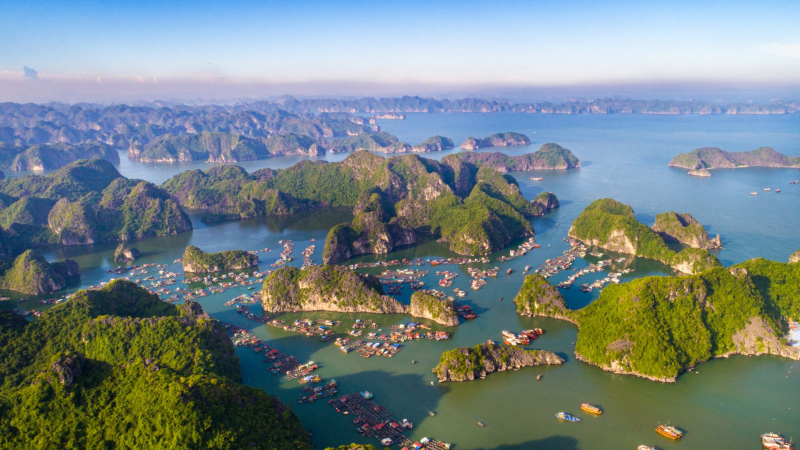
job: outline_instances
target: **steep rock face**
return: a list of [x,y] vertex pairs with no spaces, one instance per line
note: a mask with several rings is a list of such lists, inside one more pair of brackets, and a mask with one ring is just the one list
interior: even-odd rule
[[719,236],[711,240],[705,229],[694,217],[689,214],[676,213],[672,211],[668,213],[657,214],[654,226],[652,228],[657,233],[666,241],[670,241],[679,242],[694,248],[711,250],[721,248],[721,240]]
[[475,380],[477,378],[483,378],[489,373],[524,367],[543,365],[560,365],[565,361],[552,352],[541,350],[529,350],[501,345],[482,344],[471,348],[459,348],[443,353],[437,366],[433,371],[437,376],[439,382]]
[[415,145],[411,148],[411,152],[432,152],[441,151],[454,148],[454,144],[452,140],[448,138],[441,136],[434,136],[425,140],[423,143]]
[[60,357],[52,364],[51,369],[54,372],[58,378],[59,383],[67,387],[71,386],[75,381],[76,378],[81,375],[85,357],[81,354],[65,354]]
[[686,274],[693,275],[712,268],[723,267],[717,258],[712,255],[705,249],[686,248],[675,255],[669,265],[674,269]]
[[235,250],[212,253],[206,253],[194,246],[188,246],[185,251],[182,260],[183,268],[184,272],[195,273],[206,273],[235,270],[240,270],[258,266],[258,256],[241,250]]
[[11,267],[4,274],[0,282],[2,288],[33,295],[39,295],[57,291],[66,287],[68,278],[79,275],[79,268],[76,262],[68,260],[62,263],[50,264],[40,255],[29,249],[16,258]]
[[559,202],[557,198],[554,193],[548,192],[542,192],[535,197],[531,202],[534,207],[539,211],[538,214],[543,214],[552,209],[558,208],[560,206]]
[[711,172],[704,168],[700,169],[693,169],[688,172],[689,175],[699,177],[711,177]]
[[514,299],[517,309],[518,314],[526,316],[538,316],[551,317],[576,323],[576,316],[575,312],[567,309],[566,302],[559,290],[539,274],[530,274],[525,277],[524,282],[520,290]]
[[58,239],[62,245],[84,245],[96,243],[97,238],[97,226],[94,212],[88,203],[80,200],[72,202],[67,198],[61,198],[50,211],[48,215],[48,226],[50,230]]
[[798,250],[791,255],[789,261],[791,263],[795,263],[800,262],[800,250]]
[[309,311],[327,311],[372,313],[385,314],[406,312],[406,307],[392,297],[385,295],[378,279],[374,277],[360,275],[337,266],[321,265],[302,270],[292,267],[284,267],[272,273],[265,279],[262,291],[262,305],[266,313]]
[[408,313],[415,317],[429,319],[446,326],[455,326],[459,325],[459,319],[454,307],[454,302],[452,297],[439,298],[428,291],[417,291],[412,294]]
[[505,133],[497,133],[485,138],[479,138],[469,137],[461,144],[460,148],[467,150],[473,150],[487,147],[504,146],[511,146],[530,145],[530,139],[523,134],[512,132],[507,132]]
[[140,254],[139,250],[133,247],[129,247],[121,243],[120,243],[115,250],[114,259],[116,262],[120,262],[133,261],[138,258]]

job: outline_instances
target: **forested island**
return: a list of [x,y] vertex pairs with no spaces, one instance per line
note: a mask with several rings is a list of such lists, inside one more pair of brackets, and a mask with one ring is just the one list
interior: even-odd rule
[[312,450],[309,436],[291,410],[260,389],[242,385],[239,360],[222,324],[203,313],[199,304],[190,302],[174,307],[130,282],[118,280],[99,290],[78,292],[66,303],[55,306],[32,323],[8,311],[0,312],[0,406],[0,448],[30,448],[32,443],[41,448],[103,448],[107,447],[158,448],[168,444],[182,448],[259,449]]
[[681,372],[709,359],[737,354],[751,355],[772,354],[800,360],[800,348],[788,346],[783,338],[788,327],[787,318],[800,316],[800,264],[779,263],[762,259],[753,259],[729,268],[712,268],[694,275],[677,277],[647,277],[604,288],[599,298],[580,310],[569,310],[559,291],[538,274],[528,275],[515,301],[518,313],[523,315],[551,317],[571,321],[579,326],[578,339],[575,352],[577,358],[612,372],[636,375],[659,381],[674,381]]
[[505,133],[497,133],[485,138],[480,138],[468,137],[459,147],[465,150],[474,150],[487,147],[500,147],[513,146],[530,145],[530,139],[526,136],[520,133],[512,132],[507,132]]
[[762,147],[748,152],[729,152],[716,148],[707,147],[697,149],[689,153],[683,153],[678,155],[670,161],[669,166],[688,169],[691,175],[700,176],[710,176],[709,169],[716,169],[723,168],[727,169],[747,167],[796,168],[800,168],[800,157],[790,157],[784,154],[780,153],[769,147]]
[[195,170],[183,172],[164,183],[162,187],[185,207],[204,211],[202,219],[209,222],[227,219],[239,219],[269,215],[284,215],[324,207],[353,207],[354,220],[330,229],[323,253],[324,263],[334,263],[363,253],[387,253],[399,246],[416,244],[422,236],[446,241],[455,252],[467,255],[485,254],[498,250],[517,237],[532,236],[534,231],[527,218],[541,214],[559,205],[556,196],[549,192],[531,202],[521,195],[515,179],[501,172],[512,170],[529,170],[535,167],[564,168],[578,166],[579,162],[570,151],[554,144],[548,144],[533,154],[508,157],[499,153],[490,153],[478,158],[467,152],[446,156],[439,161],[408,155],[385,158],[370,152],[360,151],[348,156],[343,162],[304,161],[282,170],[262,169],[249,174],[237,166],[214,167],[206,171]]
[[0,289],[5,289],[27,294],[36,295],[45,294],[64,289],[70,282],[74,283],[79,282],[80,268],[75,261],[68,259],[63,262],[49,263],[40,255],[32,250],[27,250],[11,261],[9,257],[0,261]]
[[323,265],[308,268],[304,270],[289,266],[278,269],[265,279],[261,295],[263,308],[266,313],[309,311],[353,312],[383,314],[407,314],[420,318],[429,319],[446,326],[455,326],[459,323],[451,299],[441,299],[419,292],[412,295],[410,305],[404,305],[392,297],[385,295],[379,280],[375,276],[359,274],[338,266]]
[[191,245],[186,248],[182,258],[182,264],[184,272],[193,273],[206,273],[245,269],[259,266],[258,256],[241,250],[232,250],[213,253],[207,253],[195,246]]
[[670,237],[675,236],[675,240],[683,239],[688,242],[702,244],[704,248],[687,248],[677,253],[669,248],[662,237],[655,231],[637,220],[631,207],[611,199],[599,199],[587,206],[573,223],[569,231],[569,236],[590,245],[621,253],[657,260],[683,273],[693,274],[714,267],[721,267],[721,263],[705,249],[713,245],[703,226],[695,222],[687,226],[680,220],[687,220],[692,216],[686,215],[683,219],[667,214],[657,221],[657,228],[665,235]]
[[108,145],[101,142],[86,142],[73,145],[61,142],[49,145],[37,144],[29,146],[25,145],[14,145],[0,141],[0,169],[14,171],[34,171],[53,170],[82,159],[100,158],[115,164],[120,164],[119,153]]
[[437,376],[439,382],[456,381],[467,381],[479,378],[485,378],[488,373],[541,365],[560,365],[565,361],[552,352],[541,350],[528,350],[520,348],[486,343],[470,348],[457,348],[443,353],[437,366],[432,370]]

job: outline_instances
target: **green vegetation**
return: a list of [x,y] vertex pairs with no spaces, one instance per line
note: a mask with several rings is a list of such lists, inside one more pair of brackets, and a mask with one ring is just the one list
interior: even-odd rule
[[115,164],[120,162],[118,152],[108,145],[100,142],[88,142],[76,145],[64,143],[59,143],[51,145],[11,146],[0,146],[0,168],[7,170],[18,171],[41,170],[54,170],[73,162],[83,159],[100,158]]
[[363,133],[343,139],[334,140],[331,144],[331,151],[336,152],[352,152],[364,150],[368,151],[388,153],[405,153],[411,151],[411,146],[398,140],[396,136],[390,134],[385,132],[373,133],[375,134]]
[[458,316],[454,308],[454,303],[452,298],[445,297],[440,298],[427,291],[420,290],[413,293],[411,297],[409,310],[412,315],[416,317],[423,317],[428,318],[442,324],[450,326],[455,326],[459,324]]
[[405,307],[394,299],[385,295],[378,279],[367,275],[361,275],[337,266],[323,265],[308,268],[304,270],[288,266],[282,267],[271,274],[265,279],[262,291],[262,304],[265,312],[314,311],[318,310],[329,311],[382,313],[405,313]]
[[589,244],[619,252],[657,260],[669,265],[675,253],[667,247],[662,238],[651,229],[637,220],[631,207],[608,198],[598,200],[587,206],[573,223],[568,235]]
[[[598,299],[582,309],[575,311],[566,309],[561,298],[553,293],[552,287],[543,287],[544,279],[528,276],[517,298],[518,311],[523,314],[531,313],[569,320],[580,325],[575,353],[580,359],[615,372],[636,374],[658,380],[673,381],[683,369],[715,357],[733,353],[756,354],[768,353],[798,358],[800,354],[781,343],[780,338],[785,331],[783,317],[800,317],[800,265],[778,263],[756,258],[731,268],[714,267],[695,275],[679,277],[648,277],[604,288]],[[542,298],[555,300],[543,305]]]
[[487,147],[500,146],[507,146],[530,145],[530,139],[523,134],[512,132],[507,132],[505,133],[497,133],[485,138],[479,138],[469,137],[461,144],[460,148],[468,150],[473,150]]
[[71,260],[60,263],[50,264],[40,255],[31,250],[27,250],[16,258],[8,269],[0,275],[0,288],[11,290],[27,294],[38,295],[57,291],[67,286],[68,281],[73,281],[80,273],[77,263]]
[[454,143],[451,139],[441,136],[432,136],[424,141],[423,143],[415,145],[412,147],[411,151],[416,152],[429,152],[440,151],[454,148]]
[[695,274],[711,268],[722,267],[721,262],[714,256],[710,254],[707,250],[688,247],[677,253],[670,261],[670,266],[679,271],[688,274]]
[[245,251],[239,250],[233,250],[214,253],[206,253],[195,246],[191,245],[186,248],[182,258],[183,267],[185,272],[194,273],[204,273],[237,270],[258,266],[258,257]]
[[45,176],[32,175],[0,181],[0,223],[14,234],[17,253],[33,247],[54,243],[69,245],[89,244],[99,242],[134,240],[154,236],[162,236],[190,230],[192,226],[189,218],[167,193],[148,182],[126,179],[119,174],[112,164],[104,160],[95,159],[77,161]]
[[130,282],[116,281],[99,291],[79,291],[67,303],[55,306],[35,322],[26,322],[9,313],[0,313],[0,407],[0,448],[125,448],[312,449],[308,436],[290,410],[260,390],[242,385],[239,362],[221,324],[202,313],[196,303],[177,307],[163,302]]
[[119,262],[134,261],[140,256],[140,252],[136,248],[127,246],[123,243],[121,243],[115,248],[114,261]]
[[156,138],[145,146],[140,152],[129,152],[133,159],[137,159],[145,162],[168,162],[206,160],[214,162],[233,162],[259,159],[268,156],[269,152],[263,142],[230,133],[205,131],[198,134],[186,135],[164,135]]
[[706,230],[694,217],[689,214],[683,214],[672,212],[659,214],[658,213],[653,229],[656,232],[666,241],[680,242],[691,247],[709,249],[720,248],[721,244],[717,239],[711,240]]
[[440,358],[440,362],[433,370],[440,382],[473,380],[480,377],[484,377],[489,373],[496,371],[502,371],[512,368],[545,364],[561,364],[564,360],[551,352],[542,350],[528,350],[504,345],[486,344],[480,344],[470,348],[457,348],[443,353]]
[[378,450],[374,446],[370,445],[365,445],[357,444],[353,443],[353,444],[338,446],[340,447],[329,447],[324,450]]

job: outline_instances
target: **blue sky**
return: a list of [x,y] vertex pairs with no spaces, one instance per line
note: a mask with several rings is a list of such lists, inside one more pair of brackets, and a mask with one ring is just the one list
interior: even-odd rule
[[[131,91],[237,95],[275,94],[283,91],[320,94],[344,89],[351,93],[408,89],[454,91],[489,87],[705,84],[746,88],[797,87],[800,77],[800,1],[768,2],[506,2],[436,1],[414,2],[321,2],[305,1],[277,2],[158,2],[0,1],[0,87],[8,96],[71,91],[74,95]],[[38,71],[38,82],[24,75],[23,66]]]

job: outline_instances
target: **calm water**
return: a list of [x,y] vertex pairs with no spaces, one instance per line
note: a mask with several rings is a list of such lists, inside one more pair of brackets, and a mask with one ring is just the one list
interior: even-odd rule
[[[643,443],[665,449],[760,448],[759,434],[771,430],[800,438],[800,362],[771,357],[737,357],[705,363],[670,385],[607,373],[573,359],[577,328],[556,320],[517,317],[512,299],[522,283],[522,266],[536,266],[568,249],[564,240],[570,224],[587,204],[600,197],[611,197],[632,205],[641,221],[652,224],[655,214],[671,210],[691,213],[712,233],[721,233],[724,247],[717,255],[727,266],[759,255],[784,262],[800,245],[800,187],[787,185],[789,180],[800,178],[800,170],[754,169],[715,171],[710,179],[698,179],[666,166],[674,154],[707,145],[737,151],[769,146],[793,156],[800,154],[800,115],[765,117],[707,116],[650,117],[646,116],[544,116],[513,114],[409,114],[405,121],[380,121],[384,129],[413,144],[438,133],[459,143],[468,136],[483,136],[502,131],[517,131],[528,134],[534,143],[528,148],[501,149],[510,155],[534,151],[544,142],[557,142],[572,150],[585,164],[580,170],[514,174],[528,199],[545,190],[555,192],[563,207],[533,222],[541,248],[521,259],[489,265],[502,267],[502,274],[480,292],[468,289],[466,268],[445,267],[461,274],[453,284],[469,292],[465,299],[481,316],[454,329],[451,342],[412,341],[393,359],[343,355],[334,345],[250,322],[222,303],[246,291],[243,287],[200,299],[205,309],[219,319],[245,327],[275,347],[302,360],[311,359],[321,364],[320,376],[339,380],[341,393],[370,390],[378,402],[415,423],[411,439],[432,436],[455,444],[462,449],[633,449]],[[277,257],[278,240],[291,239],[296,242],[295,256],[316,238],[318,262],[328,228],[350,219],[348,210],[311,213],[285,219],[260,219],[205,226],[194,217],[195,231],[172,237],[151,239],[135,243],[144,255],[141,262],[172,263],[190,243],[209,251],[271,247],[273,252],[261,255],[263,269]],[[555,351],[568,361],[562,366],[493,374],[481,381],[430,386],[441,351],[500,338],[502,329],[518,330],[536,327],[547,331],[532,347]],[[298,406],[299,384],[272,375],[254,352],[238,349],[245,383],[263,388],[291,406],[314,436],[314,444],[321,448],[355,441],[376,444],[357,435],[350,417],[336,414],[326,401]],[[54,250],[46,256],[52,259],[73,258],[82,266],[84,287],[109,278],[105,270],[113,265],[113,244]],[[147,165],[129,162],[123,155],[120,171],[127,176],[161,182],[184,169],[209,167],[205,164]],[[342,333],[357,318],[377,320],[383,327],[409,321],[409,317],[310,313],[283,316],[287,319],[326,317],[343,319]],[[450,256],[446,246],[434,242],[392,253],[389,258]],[[627,264],[636,271],[626,277],[672,274],[669,269],[651,261],[633,260]],[[658,437],[652,428],[667,421],[687,430],[680,443]],[[249,170],[264,167],[286,167],[301,159],[289,156],[242,164]],[[589,304],[599,293],[584,294],[575,289],[563,291],[571,308]],[[552,415],[562,409],[585,419],[579,424],[559,423]],[[592,418],[578,410],[581,402],[597,403],[606,413]],[[766,187],[783,189],[779,194],[763,192]],[[543,176],[544,182],[529,181],[530,176]],[[332,155],[323,159],[340,160],[347,155]],[[515,269],[511,276],[504,275],[506,267]],[[438,277],[430,276],[425,281],[433,285]],[[567,275],[552,278],[555,284]]]

